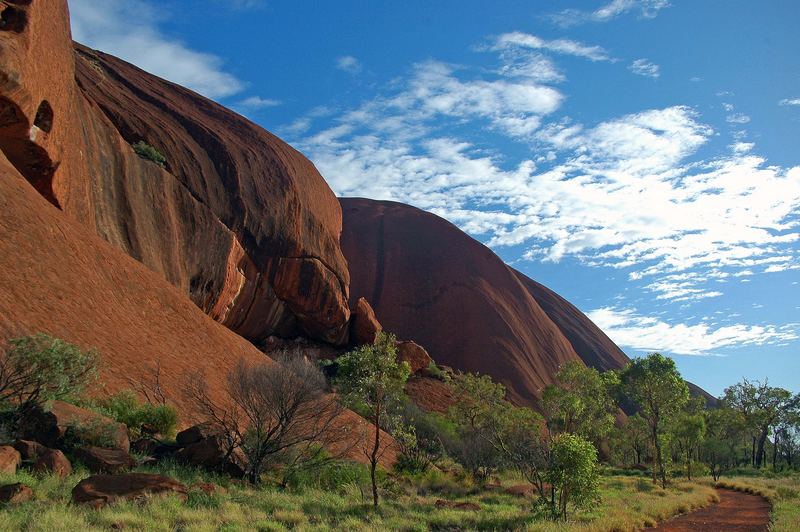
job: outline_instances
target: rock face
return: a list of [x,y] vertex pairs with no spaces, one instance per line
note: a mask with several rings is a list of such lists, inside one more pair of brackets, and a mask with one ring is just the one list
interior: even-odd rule
[[149,496],[160,495],[176,495],[184,502],[188,498],[186,486],[174,479],[157,474],[135,473],[118,475],[94,475],[83,480],[72,489],[72,502],[79,504],[85,504],[96,509],[101,508],[107,504],[120,499],[131,500],[140,500]]
[[370,344],[374,344],[378,335],[383,329],[376,317],[373,309],[369,303],[365,298],[361,297],[357,299],[351,314],[352,318],[350,333],[350,339],[352,344],[357,346]]
[[[424,346],[437,363],[459,370],[488,374],[507,387],[510,399],[519,404],[535,405],[544,387],[552,383],[555,374],[565,361],[578,360],[601,371],[623,368],[629,360],[620,348],[582,312],[556,293],[508,266],[489,249],[442,218],[407,205],[357,198],[342,198],[343,220],[342,247],[351,269],[351,302],[363,296],[369,300],[384,327],[402,338],[409,338]],[[441,383],[418,377],[407,388],[427,410],[444,411],[448,402]],[[715,399],[689,382],[691,393],[714,403]],[[428,399],[419,394],[433,394]]]
[[184,447],[175,453],[174,457],[179,462],[205,468],[212,471],[221,471],[235,477],[243,477],[246,470],[246,458],[240,448],[234,449],[233,453],[228,453],[222,436],[219,430],[208,423],[194,426],[179,433],[176,438],[176,443]]
[[520,404],[535,404],[541,392],[562,364],[579,357],[572,345],[527,289],[516,272],[507,266],[490,250],[441,218],[412,207],[398,203],[346,198],[341,200],[343,211],[342,247],[351,269],[351,301],[363,296],[370,301],[381,324],[401,338],[409,339],[424,347],[436,362],[461,370],[489,374],[508,388],[510,399]]
[[[67,0],[40,0],[4,6],[3,13],[15,22],[0,29],[0,148],[11,163],[44,198],[103,239],[165,278],[211,317],[249,339],[257,341],[275,332],[285,336],[303,334],[337,344],[347,341],[349,273],[338,244],[341,227],[340,205],[311,162],[284,142],[240,116],[188,90],[148,74],[119,59],[71,43]],[[165,167],[139,157],[130,145],[143,140],[167,156]]]

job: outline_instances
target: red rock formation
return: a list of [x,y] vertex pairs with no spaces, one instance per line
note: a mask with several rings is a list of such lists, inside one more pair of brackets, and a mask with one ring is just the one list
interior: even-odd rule
[[436,362],[461,370],[488,374],[507,386],[510,398],[519,404],[535,404],[543,387],[550,383],[562,363],[578,358],[573,347],[528,291],[516,273],[487,248],[441,218],[406,205],[360,199],[342,199],[343,213],[342,248],[349,263],[351,274],[351,301],[363,296],[371,303],[381,324],[400,338],[409,339],[425,347]]
[[381,325],[376,318],[374,311],[371,306],[365,298],[360,297],[356,302],[351,312],[352,319],[351,323],[350,336],[351,343],[356,346],[374,344],[377,338],[379,333],[383,330]]
[[[348,316],[348,270],[338,245],[341,223],[340,207],[330,189],[310,162],[290,146],[240,116],[188,90],[148,74],[116,58],[71,43],[66,0],[38,0],[34,2],[3,2],[4,25],[0,30],[0,147],[13,166],[50,202],[112,244],[161,275],[186,294],[205,312],[250,340],[260,340],[273,333],[288,336],[302,334],[334,343],[345,343]],[[137,156],[129,144],[143,139],[167,156],[165,168]]]
[[[493,252],[445,220],[410,206],[397,203],[356,198],[342,198],[343,216],[342,248],[349,262],[351,275],[351,301],[364,296],[372,303],[377,317],[386,328],[402,338],[410,338],[424,346],[436,362],[459,370],[488,374],[508,388],[510,398],[517,403],[535,405],[541,391],[547,385],[564,362],[577,359],[602,371],[622,368],[630,360],[610,338],[573,305],[554,292],[504,264]],[[415,379],[407,388],[421,406],[429,410],[444,411],[448,401],[441,382],[430,379]],[[716,399],[689,382],[692,395],[701,395],[712,405]],[[436,405],[439,397],[444,404]]]
[[[83,348],[96,348],[102,357],[100,381],[108,393],[132,387],[129,380],[148,380],[150,369],[159,363],[161,371],[161,384],[169,402],[178,408],[182,425],[198,420],[198,408],[183,393],[184,377],[197,369],[203,369],[212,399],[223,401],[226,372],[241,358],[252,364],[266,357],[250,343],[207,316],[182,293],[159,275],[100,238],[80,223],[71,219],[46,201],[0,153],[0,344],[10,338],[41,331],[62,338]],[[391,465],[395,455],[391,450],[385,456],[384,464]],[[344,422],[348,424],[358,420],[354,414],[346,413]]]
[[399,341],[397,344],[398,361],[404,362],[408,362],[412,375],[429,367],[432,360],[427,351],[421,346],[412,341]]

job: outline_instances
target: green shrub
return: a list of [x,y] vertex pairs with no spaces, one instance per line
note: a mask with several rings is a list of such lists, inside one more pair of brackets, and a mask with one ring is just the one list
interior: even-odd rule
[[104,448],[113,448],[116,444],[116,427],[107,423],[100,419],[95,418],[84,422],[72,422],[66,427],[63,444],[64,448],[70,450],[85,446],[92,446]]
[[10,340],[9,345],[0,359],[0,406],[10,409],[24,409],[42,405],[51,400],[68,400],[77,398],[89,383],[97,377],[98,354],[93,350],[85,351],[76,346],[43,333],[34,335]]
[[156,148],[142,140],[141,140],[132,145],[135,152],[141,157],[157,164],[162,167],[164,167],[166,162],[166,157],[156,149]]
[[105,399],[97,401],[90,406],[95,410],[117,421],[125,424],[128,428],[129,432],[134,439],[140,437],[142,425],[150,425],[164,438],[169,439],[174,438],[178,420],[177,412],[172,407],[165,405],[155,405],[140,402],[137,397],[132,391],[124,390]]
[[296,491],[302,491],[308,489],[322,489],[320,490],[342,492],[346,487],[355,485],[365,489],[370,483],[369,471],[365,465],[346,461],[333,461],[314,468],[304,468],[291,472],[286,479],[287,486]]

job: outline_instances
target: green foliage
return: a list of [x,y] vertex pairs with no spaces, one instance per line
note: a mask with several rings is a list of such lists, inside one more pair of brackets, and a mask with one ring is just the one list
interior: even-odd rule
[[684,459],[687,477],[690,481],[692,477],[692,472],[693,456],[698,449],[705,435],[706,429],[705,419],[702,413],[695,413],[685,412],[678,415],[673,423],[672,434],[675,443],[677,444],[678,450]]
[[613,427],[617,408],[610,393],[618,386],[618,377],[613,371],[601,374],[595,369],[575,361],[570,361],[561,367],[556,376],[556,384],[547,386],[543,392],[542,403],[545,417],[552,432],[567,432],[581,435],[588,439],[597,440],[607,435]]
[[172,407],[167,405],[155,405],[140,402],[135,394],[129,390],[124,390],[105,399],[100,400],[93,403],[94,409],[107,416],[126,425],[132,438],[136,439],[141,436],[141,427],[147,424],[165,439],[172,439],[175,435],[178,419],[177,411]]
[[379,500],[376,470],[381,451],[380,428],[397,428],[403,402],[405,385],[410,375],[410,368],[407,362],[398,362],[397,356],[396,339],[393,335],[381,332],[373,345],[364,345],[338,358],[338,367],[336,384],[337,390],[347,403],[366,413],[374,428],[374,440],[368,452],[373,496],[373,505],[377,507]]
[[48,401],[76,399],[97,375],[98,354],[93,350],[85,351],[76,346],[43,333],[10,340],[9,345],[0,361],[0,405],[6,408],[16,407],[23,409],[41,405]]
[[116,427],[98,418],[93,418],[83,422],[72,421],[66,428],[63,439],[63,448],[70,450],[85,446],[92,446],[104,448],[113,448],[116,444]]
[[580,507],[590,505],[596,501],[598,496],[599,474],[597,452],[594,446],[588,441],[578,435],[570,434],[559,434],[553,439],[551,453],[551,464],[545,476],[552,487],[556,496],[558,507],[552,509],[557,511],[561,518],[566,520],[569,505]]
[[639,413],[648,424],[650,441],[653,446],[653,482],[660,473],[663,488],[666,483],[665,456],[662,449],[667,429],[671,420],[680,413],[689,400],[689,392],[687,384],[682,378],[673,360],[658,353],[652,353],[646,357],[632,360],[620,374],[621,387],[626,396],[635,402],[639,409]]
[[136,154],[145,159],[152,161],[162,167],[164,167],[166,162],[166,157],[155,148],[149,144],[142,140],[133,143],[132,147],[136,153]]

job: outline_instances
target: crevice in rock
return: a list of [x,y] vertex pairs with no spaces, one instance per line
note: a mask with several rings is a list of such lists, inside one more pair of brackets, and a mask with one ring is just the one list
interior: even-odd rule
[[0,31],[11,31],[17,33],[22,33],[27,25],[27,15],[24,10],[10,6],[6,6],[0,14]]
[[51,105],[44,99],[40,104],[37,110],[34,121],[34,125],[46,133],[48,133],[52,130],[54,115]]

